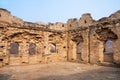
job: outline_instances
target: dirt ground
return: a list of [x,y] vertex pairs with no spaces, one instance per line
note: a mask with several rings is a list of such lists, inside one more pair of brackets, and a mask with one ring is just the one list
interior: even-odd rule
[[30,65],[14,66],[6,66],[2,68],[0,68],[0,80],[120,80],[120,68],[110,67],[101,66],[86,64],[73,63],[67,62],[59,62],[57,63],[42,64]]

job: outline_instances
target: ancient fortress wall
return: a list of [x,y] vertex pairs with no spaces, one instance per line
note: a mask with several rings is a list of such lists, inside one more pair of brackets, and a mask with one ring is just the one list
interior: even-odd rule
[[74,61],[88,63],[99,64],[97,63],[108,62],[113,63],[120,64],[120,36],[120,11],[118,11],[108,17],[106,17],[102,18],[97,21],[93,20],[90,14],[88,13],[82,15],[80,19],[74,18],[75,19],[70,19],[65,23],[58,22],[54,23],[42,24],[44,23],[35,23],[23,21],[22,19],[16,17],[11,15],[11,14],[8,10],[4,9],[0,9],[0,66],[9,65],[17,65],[28,64],[45,63],[63,61]]

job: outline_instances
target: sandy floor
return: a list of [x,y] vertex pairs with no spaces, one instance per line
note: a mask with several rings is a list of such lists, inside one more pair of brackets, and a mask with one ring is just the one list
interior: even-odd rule
[[120,68],[106,67],[94,65],[92,65],[86,64],[88,65],[76,63],[64,62],[60,62],[58,63],[42,64],[30,65],[14,66],[8,66],[1,68],[0,69],[0,80],[120,80]]

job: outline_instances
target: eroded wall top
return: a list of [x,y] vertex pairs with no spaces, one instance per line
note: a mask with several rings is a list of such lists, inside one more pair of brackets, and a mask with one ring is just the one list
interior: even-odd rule
[[6,25],[6,23],[10,25],[11,26],[20,27],[29,29],[33,29],[34,28],[35,30],[39,30],[52,31],[66,31],[80,27],[89,27],[91,25],[96,25],[100,23],[101,24],[102,22],[106,24],[106,23],[110,23],[111,20],[119,19],[120,17],[120,10],[116,12],[108,17],[106,17],[102,18],[97,21],[93,20],[93,18],[92,18],[90,13],[83,14],[80,19],[75,18],[69,19],[68,19],[67,23],[58,22],[54,23],[42,24],[44,23],[36,23],[23,21],[23,20],[17,17],[11,15],[11,14],[8,10],[1,8],[0,9],[0,22],[1,22],[0,24],[5,23]]

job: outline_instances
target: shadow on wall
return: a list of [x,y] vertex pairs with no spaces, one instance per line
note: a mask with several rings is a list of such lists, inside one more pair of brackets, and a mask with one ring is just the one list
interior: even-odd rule
[[0,80],[9,80],[9,79],[11,76],[12,75],[4,74],[0,74]]
[[64,75],[60,76],[52,75],[47,77],[43,77],[36,79],[32,79],[35,80],[119,80],[120,78],[120,68],[116,68],[106,67],[108,68],[103,68],[94,70],[88,71],[81,73],[73,74],[65,76]]

